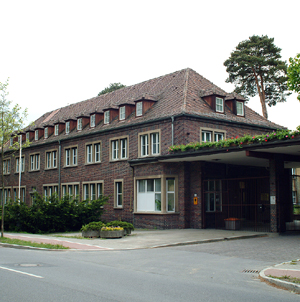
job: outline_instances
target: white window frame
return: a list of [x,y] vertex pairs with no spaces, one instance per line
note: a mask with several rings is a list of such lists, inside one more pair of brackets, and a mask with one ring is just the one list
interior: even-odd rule
[[119,179],[114,181],[114,192],[115,208],[123,208],[124,204],[123,195],[124,197],[123,191],[124,193],[123,179]]
[[240,101],[236,101],[236,105],[237,115],[240,116],[244,116],[244,103]]
[[94,114],[93,113],[90,117],[90,127],[93,128],[95,127],[95,119],[96,115]]
[[[25,170],[25,158],[23,155],[21,158],[22,163],[21,161],[21,172],[24,172]],[[19,157],[16,157],[16,173],[19,173],[19,165],[20,167]]]
[[13,137],[11,137],[10,140],[10,146],[13,146]]
[[[62,198],[66,196],[67,194],[74,198],[77,198],[75,197],[80,195],[79,190],[80,183],[78,182],[74,182],[76,183],[62,183],[61,186],[61,196]],[[71,194],[68,193],[72,192],[71,193]]]
[[78,118],[77,121],[77,130],[80,131],[82,130],[82,118]]
[[47,139],[48,137],[48,127],[45,127],[44,132],[44,138]]
[[141,133],[139,133],[139,157],[156,156],[160,154],[161,150],[160,139],[161,135],[161,131],[159,129],[157,130]]
[[26,141],[29,141],[29,132],[26,132]]
[[46,169],[53,169],[57,168],[57,150],[52,150],[50,151],[46,151],[46,157],[45,155],[46,163]]
[[136,102],[136,116],[142,116],[143,114],[143,103],[141,100],[140,102]]
[[111,159],[114,160],[118,160],[119,158],[119,140],[112,140],[111,143],[111,152],[112,150]]
[[109,124],[110,120],[110,111],[108,110],[109,111],[105,111],[104,114],[104,124]]
[[[224,136],[221,138],[224,139],[226,138],[226,131],[218,129],[204,128],[200,128],[200,139],[201,143],[212,142],[216,142],[220,140],[220,135]],[[207,140],[208,137],[211,140]]]
[[10,174],[11,166],[11,159],[9,158],[7,158],[3,160],[3,174],[8,175],[6,174]]
[[39,130],[35,130],[35,140],[36,142],[39,138]]
[[128,158],[128,149],[129,143],[128,145],[129,137],[127,136],[122,136],[124,137],[119,137],[111,138],[110,141],[110,159],[111,161],[124,160]]
[[59,134],[59,124],[56,124],[54,127],[54,132],[55,136],[58,136]]
[[[176,200],[176,192],[175,187],[176,183],[175,178],[167,178],[166,181],[166,211],[169,212],[175,212]],[[172,204],[173,202],[173,207],[171,210],[169,207],[169,197],[172,196],[173,194],[173,199]],[[168,183],[169,181],[173,181],[174,183],[174,188],[173,190],[169,190],[169,186]]]
[[89,200],[95,200],[103,196],[103,192],[104,182],[102,181],[93,181],[89,182],[83,182],[82,185],[82,189],[83,195],[82,199],[83,201],[88,199]]
[[[137,185],[137,211],[140,212],[161,212],[162,210],[162,179],[160,178],[149,178],[145,179],[138,179],[136,183]],[[143,184],[143,187],[140,186]],[[148,185],[152,184],[152,186]]]
[[119,120],[125,120],[125,106],[121,106],[119,109]]
[[50,198],[54,193],[58,194],[58,184],[56,183],[54,184],[44,184],[43,186],[43,190],[44,196],[46,199]]
[[101,142],[99,141],[95,142],[89,143],[86,144],[86,164],[90,164],[99,163],[101,162]]
[[78,164],[78,147],[76,146],[65,147],[65,159],[64,164],[65,162],[65,167],[70,167],[77,166]]
[[65,124],[65,133],[68,134],[70,133],[70,121],[67,121]]
[[30,171],[39,171],[40,169],[40,154],[38,153],[34,153],[36,154],[30,154]]
[[222,132],[214,132],[214,141],[217,142],[224,139],[224,133]]
[[216,112],[219,112],[223,113],[224,111],[224,99],[222,98],[216,97]]

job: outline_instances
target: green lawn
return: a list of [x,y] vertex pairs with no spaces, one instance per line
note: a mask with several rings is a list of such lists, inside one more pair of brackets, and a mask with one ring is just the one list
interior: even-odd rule
[[51,249],[69,249],[69,248],[62,245],[57,244],[55,245],[50,244],[33,242],[29,241],[25,241],[17,239],[13,239],[5,237],[0,237],[0,243],[15,244],[15,245],[26,246],[42,248]]

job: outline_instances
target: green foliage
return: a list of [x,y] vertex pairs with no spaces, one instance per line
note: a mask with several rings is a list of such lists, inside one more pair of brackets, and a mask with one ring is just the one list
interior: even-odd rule
[[121,88],[127,87],[126,86],[120,83],[111,83],[110,85],[98,93],[98,96],[108,93],[112,92]]
[[109,197],[103,197],[96,200],[79,202],[77,199],[73,199],[68,196],[66,196],[60,200],[55,194],[49,200],[45,200],[35,192],[35,201],[33,205],[29,206],[22,202],[11,202],[6,205],[5,218],[5,227],[7,231],[11,231],[35,233],[48,233],[57,232],[78,231],[81,227],[83,225],[93,221],[99,221],[103,212],[103,206],[107,201]]
[[106,225],[103,222],[99,221],[97,222],[91,222],[85,225],[84,224],[80,230],[81,231],[89,231],[102,230],[100,229]]
[[117,220],[116,221],[112,221],[106,224],[106,226],[111,227],[118,227],[118,226],[123,228],[124,229],[130,230],[134,230],[134,228],[133,224],[132,224],[128,222]]
[[1,239],[0,237],[0,242],[3,243],[18,245],[23,246],[27,246],[40,248],[55,249],[69,249],[69,247],[66,247],[62,245],[57,244],[55,245],[51,244],[34,242],[21,240],[17,239],[14,239],[3,237]]
[[296,128],[298,129],[293,131],[289,130],[280,130],[274,131],[270,133],[259,135],[251,136],[247,135],[240,137],[239,136],[230,138],[216,142],[209,142],[205,143],[195,142],[188,143],[187,145],[174,145],[168,148],[169,153],[195,151],[206,148],[226,148],[239,146],[241,148],[247,144],[262,144],[274,140],[281,140],[294,139],[295,137],[300,135],[300,125]]
[[289,59],[289,63],[290,63],[287,70],[288,80],[287,84],[289,89],[290,90],[295,92],[298,93],[297,99],[300,101],[300,53],[298,54],[297,54],[295,58],[291,58]]
[[284,92],[287,90],[287,66],[286,62],[281,60],[281,49],[274,45],[274,38],[268,38],[268,36],[261,36],[253,35],[247,40],[240,42],[230,56],[224,63],[226,70],[229,74],[226,82],[234,83],[236,92],[243,95],[247,100],[248,96],[253,97],[258,94],[259,95],[262,107],[263,115],[267,118],[266,102],[270,106],[276,105],[277,102],[283,102],[289,94]]

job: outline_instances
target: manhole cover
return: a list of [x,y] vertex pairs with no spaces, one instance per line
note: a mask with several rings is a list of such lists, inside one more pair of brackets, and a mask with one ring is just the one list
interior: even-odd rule
[[252,273],[259,274],[260,272],[260,270],[250,269],[245,269],[241,272],[244,273]]

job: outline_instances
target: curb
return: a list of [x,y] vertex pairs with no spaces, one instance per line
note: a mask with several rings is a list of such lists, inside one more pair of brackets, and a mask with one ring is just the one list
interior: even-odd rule
[[5,248],[9,248],[24,249],[38,250],[51,251],[67,251],[71,249],[53,249],[37,247],[27,246],[23,246],[14,244],[4,243],[0,243],[0,247],[1,246]]
[[283,264],[286,264],[292,262],[290,261],[286,262],[284,262],[265,269],[260,272],[259,275],[261,278],[271,284],[273,284],[279,287],[286,289],[295,293],[300,294],[300,283],[299,285],[291,282],[285,281],[279,279],[266,276],[265,273],[266,270],[273,269]]

